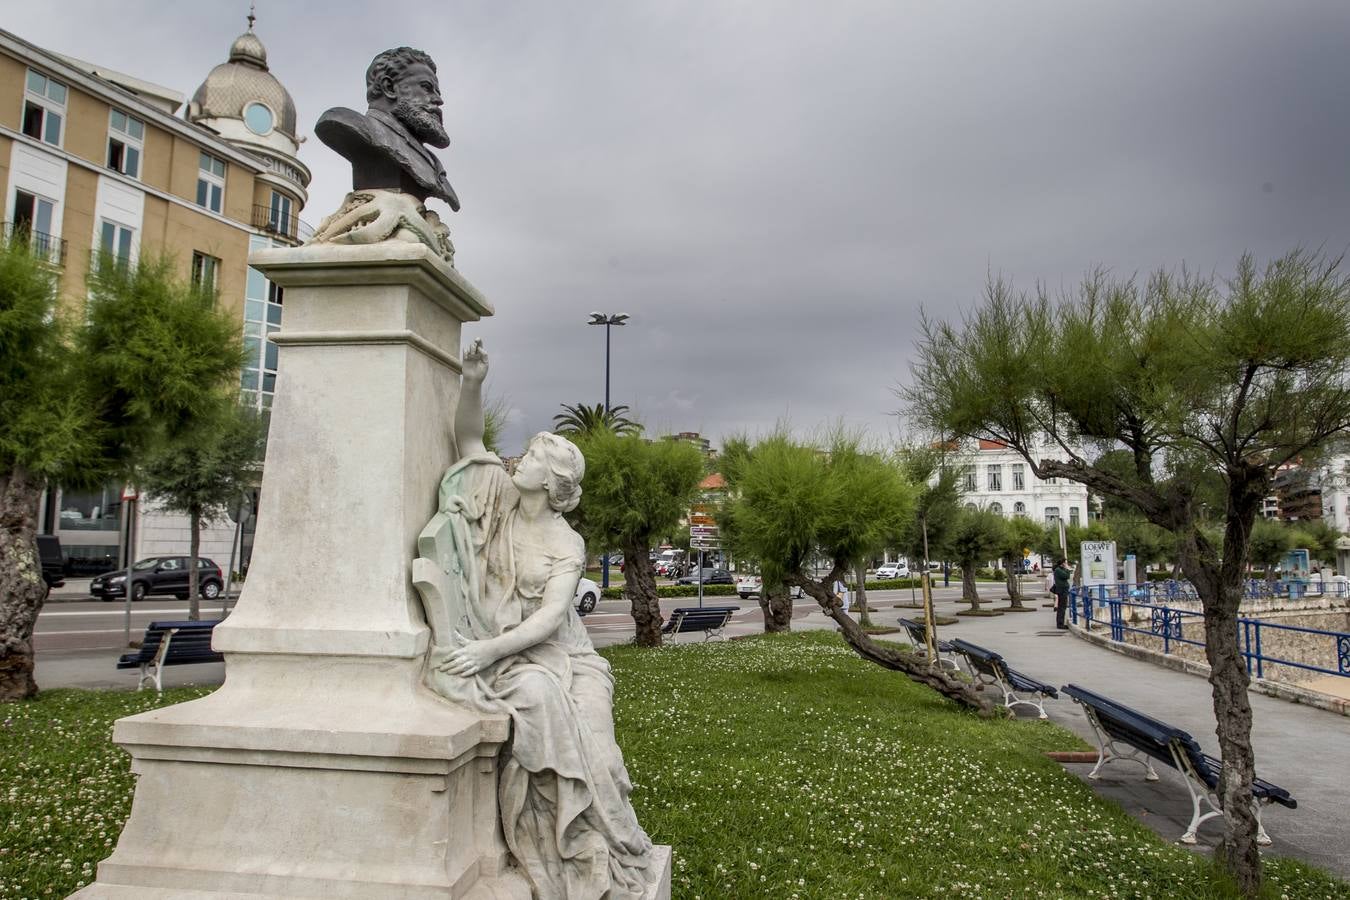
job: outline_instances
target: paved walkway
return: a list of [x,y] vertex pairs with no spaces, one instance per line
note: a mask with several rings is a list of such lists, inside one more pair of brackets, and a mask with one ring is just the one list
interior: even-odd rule
[[[1289,790],[1299,803],[1296,811],[1273,805],[1264,812],[1264,822],[1274,841],[1272,852],[1306,861],[1350,878],[1350,718],[1253,693],[1253,738],[1259,775]],[[1056,686],[1075,682],[1191,732],[1207,751],[1218,753],[1208,681],[1111,652],[1053,628],[1053,611],[1038,606],[1036,612],[988,618],[966,618],[939,630],[944,638],[963,637],[1001,653],[1015,667]],[[1144,782],[1138,766],[1119,764],[1106,767],[1098,782],[1086,782],[1171,841],[1180,836],[1191,815],[1190,801],[1178,772],[1158,765],[1159,782]],[[36,675],[40,687],[127,688],[134,686],[136,673],[112,668],[117,653],[102,651],[49,651],[38,655]],[[616,608],[586,618],[597,646],[631,639],[632,625]],[[224,679],[224,664],[171,667],[165,671],[165,685],[218,684]],[[1045,704],[1052,719],[1092,742],[1092,731],[1078,705],[1066,698]],[[873,594],[874,622],[887,625],[915,611],[895,608],[900,593]],[[742,602],[728,634],[752,634],[762,632],[762,617],[755,602]],[[798,602],[793,628],[833,628],[834,624],[809,603]],[[1201,847],[1214,845],[1222,825],[1213,819],[1200,828]],[[936,603],[940,614],[953,613],[964,605],[947,598]],[[1084,778],[1091,765],[1066,765],[1066,769]],[[698,641],[699,635],[685,635],[680,642]]]

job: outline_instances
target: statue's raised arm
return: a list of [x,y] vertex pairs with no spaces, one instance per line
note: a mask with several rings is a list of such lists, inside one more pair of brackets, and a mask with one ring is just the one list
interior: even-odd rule
[[488,369],[488,358],[480,339],[473,342],[463,356],[461,388],[455,418],[455,433],[456,443],[461,458],[486,453],[484,438],[485,423],[482,401],[482,388]]

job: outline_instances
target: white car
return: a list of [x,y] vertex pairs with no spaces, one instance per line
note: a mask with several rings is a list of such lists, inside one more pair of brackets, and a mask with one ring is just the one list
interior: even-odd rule
[[877,569],[875,574],[878,579],[889,579],[906,578],[910,576],[910,572],[906,563],[890,563],[882,566]]
[[601,594],[601,589],[595,582],[587,578],[580,578],[574,600],[578,616],[585,616],[595,609]]
[[[744,575],[737,578],[736,586],[737,594],[741,599],[746,600],[759,595],[762,589],[762,578],[757,575]],[[796,585],[789,589],[789,598],[794,599],[800,599],[803,595],[802,589]]]

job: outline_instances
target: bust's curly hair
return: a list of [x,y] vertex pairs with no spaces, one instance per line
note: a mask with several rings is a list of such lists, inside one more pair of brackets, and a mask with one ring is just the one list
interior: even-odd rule
[[397,80],[404,70],[415,63],[422,63],[436,73],[436,65],[428,53],[405,46],[384,51],[378,54],[372,61],[366,72],[367,101],[377,100],[382,94],[381,86],[385,79]]

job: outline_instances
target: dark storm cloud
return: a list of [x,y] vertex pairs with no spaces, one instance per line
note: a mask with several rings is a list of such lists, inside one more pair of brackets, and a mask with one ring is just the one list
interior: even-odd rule
[[[452,219],[460,269],[495,302],[498,316],[471,329],[489,344],[495,365],[491,386],[515,408],[509,441],[546,427],[560,402],[599,402],[603,389],[603,334],[583,324],[591,310],[632,313],[632,324],[614,332],[613,396],[652,426],[710,434],[764,430],[785,419],[806,430],[840,417],[884,436],[895,433],[891,387],[905,378],[920,307],[951,317],[976,300],[989,270],[1055,286],[1072,284],[1094,263],[1126,273],[1182,263],[1225,273],[1246,248],[1268,257],[1302,243],[1340,252],[1350,245],[1350,123],[1344,113],[1350,91],[1350,8],[1341,3],[896,4],[822,3],[385,4],[374,14],[365,3],[261,4],[258,27],[275,72],[295,96],[305,132],[328,106],[360,104],[363,68],[378,50],[404,43],[428,49],[440,64],[452,147],[442,155],[465,209]],[[191,92],[242,28],[244,5],[53,3],[8,10],[4,26],[33,42]],[[336,206],[349,182],[341,160],[311,139],[301,153],[316,175],[305,217],[314,222]]]

